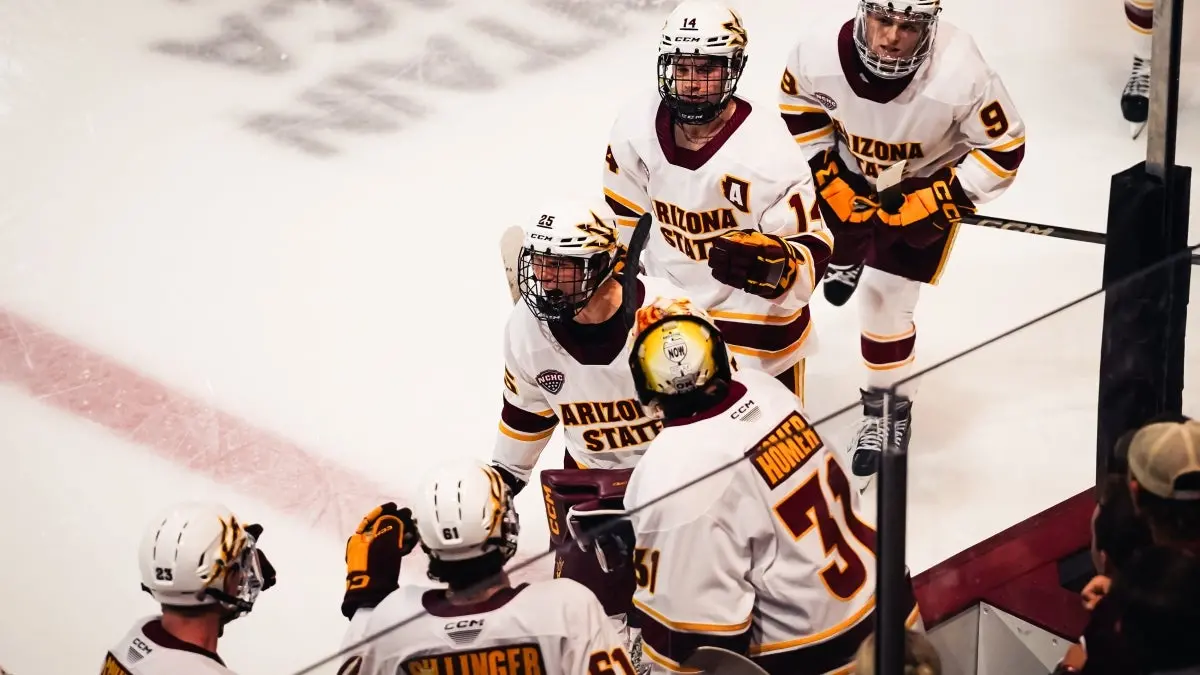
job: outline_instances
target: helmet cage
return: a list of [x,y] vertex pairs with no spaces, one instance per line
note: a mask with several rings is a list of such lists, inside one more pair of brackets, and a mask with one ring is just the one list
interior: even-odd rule
[[[854,23],[854,41],[862,63],[873,74],[884,79],[899,79],[909,75],[921,67],[932,51],[937,29],[938,16],[941,10],[940,6],[931,12],[912,11],[912,7],[907,7],[903,10],[896,9],[891,2],[885,1],[860,0]],[[882,17],[890,21],[920,24],[922,33],[910,57],[896,59],[880,55],[874,52],[867,37],[867,20],[869,16]]]
[[[618,257],[615,251],[598,251],[587,256],[567,255],[535,251],[532,247],[526,246],[519,253],[517,267],[517,279],[522,298],[536,319],[548,323],[565,322],[571,320],[586,306],[600,286],[612,273]],[[558,276],[556,288],[547,289],[542,279],[549,279]],[[576,277],[567,281],[562,279],[563,269],[573,268],[572,274]]]
[[[215,584],[206,588],[204,592],[217,600],[228,609],[233,611],[232,619],[250,612],[263,586],[263,574],[254,537],[246,532],[244,545],[234,561],[228,564],[224,573],[219,576],[221,583],[220,588]],[[239,583],[233,593],[226,593],[223,587],[224,580],[231,574],[240,574]]]
[[[713,121],[718,117],[732,98],[745,66],[746,59],[745,52],[739,49],[728,55],[702,54],[698,48],[694,53],[686,53],[678,49],[673,52],[660,53],[658,57],[658,87],[660,96],[675,121],[683,124],[698,125]],[[716,100],[687,100],[679,91],[679,85],[696,78],[691,71],[686,78],[680,78],[676,71],[680,59],[689,59],[694,67],[709,62],[722,68],[721,85]],[[708,81],[712,78],[702,77]]]
[[[240,549],[235,551],[226,551],[224,556],[213,562],[213,570],[206,585],[198,591],[184,592],[152,589],[144,583],[140,587],[161,604],[168,607],[196,607],[218,604],[229,613],[225,620],[231,620],[250,612],[263,587],[264,577],[254,537],[243,530],[243,543]],[[231,592],[225,591],[225,584],[231,574],[239,574],[237,587]]]

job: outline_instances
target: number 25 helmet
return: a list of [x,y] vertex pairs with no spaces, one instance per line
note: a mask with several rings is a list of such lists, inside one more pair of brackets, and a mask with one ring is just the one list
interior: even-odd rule
[[536,214],[524,227],[524,239],[517,263],[517,281],[523,299],[531,312],[538,320],[546,322],[564,322],[570,320],[584,308],[598,289],[613,273],[620,255],[615,214],[602,208],[590,209],[583,205],[569,203],[549,206]]
[[686,299],[660,298],[638,310],[631,333],[633,340],[629,360],[636,391],[640,401],[647,406],[661,405],[664,398],[682,401],[702,395],[707,386],[716,381],[730,382],[734,368],[722,336],[707,313]]
[[658,82],[660,96],[674,119],[683,124],[704,124],[717,118],[733,96],[747,60],[746,51],[748,36],[740,17],[735,11],[713,0],[685,0],[672,11],[663,26],[658,49]]
[[[876,76],[887,79],[896,79],[904,77],[916,71],[932,52],[941,0],[860,0],[853,27],[854,41],[861,60],[865,67]],[[915,39],[911,54],[901,57],[894,57],[878,53],[873,44],[873,31],[895,31],[900,44]],[[910,36],[913,31],[920,32],[915,36]]]

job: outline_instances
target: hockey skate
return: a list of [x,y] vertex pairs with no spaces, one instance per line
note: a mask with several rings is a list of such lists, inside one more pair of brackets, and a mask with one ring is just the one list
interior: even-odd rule
[[[850,444],[852,455],[851,466],[853,474],[862,480],[860,494],[869,486],[873,477],[878,471],[882,452],[887,441],[887,435],[884,420],[885,390],[871,388],[861,391],[863,404],[863,417],[860,421]],[[907,450],[910,435],[911,419],[911,400],[898,396],[895,405],[895,418],[891,419],[892,435],[901,450]]]
[[1150,59],[1145,59],[1135,55],[1130,75],[1122,94],[1120,104],[1124,118],[1130,123],[1131,135],[1133,139],[1137,139],[1145,128],[1148,118],[1151,64]]
[[824,296],[829,303],[835,306],[842,306],[848,301],[857,287],[864,267],[863,262],[855,265],[829,265],[826,273],[823,278]]

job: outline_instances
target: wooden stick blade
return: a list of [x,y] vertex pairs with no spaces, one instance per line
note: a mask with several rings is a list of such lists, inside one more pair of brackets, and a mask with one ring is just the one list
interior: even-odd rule
[[875,183],[876,192],[879,193],[894,187],[900,183],[902,179],[907,160],[901,159],[890,166],[880,173]]
[[683,665],[689,668],[696,668],[706,674],[721,675],[768,675],[767,671],[762,668],[745,656],[732,651],[716,647],[703,646],[698,648],[694,653]]
[[512,301],[515,304],[521,298],[517,276],[517,268],[520,251],[524,238],[523,228],[516,226],[511,226],[504,231],[500,239],[499,246]]

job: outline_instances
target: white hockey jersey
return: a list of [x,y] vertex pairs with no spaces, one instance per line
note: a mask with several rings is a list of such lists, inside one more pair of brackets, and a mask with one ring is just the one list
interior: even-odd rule
[[[696,646],[710,644],[748,653],[772,675],[822,674],[846,666],[873,627],[875,577],[874,530],[859,515],[858,494],[837,451],[829,447],[804,416],[798,399],[782,384],[759,371],[738,371],[731,394],[716,411],[689,422],[668,422],[633,472],[625,498],[636,536],[635,567],[638,584],[633,601],[647,656],[657,672],[674,672]],[[643,506],[727,464],[727,468],[640,511]]]
[[[526,481],[556,426],[562,424],[568,455],[583,468],[631,468],[661,427],[659,419],[649,417],[637,398],[628,361],[630,343],[619,313],[604,324],[590,327],[578,326],[571,333],[552,332],[530,312],[524,302],[517,302],[507,323],[504,345],[505,363],[503,404],[493,459]],[[639,275],[643,297],[641,307],[652,303],[659,297],[690,297],[687,293],[665,280]]]
[[163,628],[160,615],[140,619],[121,640],[106,654],[100,675],[234,675],[234,671],[227,669],[218,655],[176,638]]
[[823,31],[800,40],[791,52],[781,81],[780,110],[795,140],[810,159],[836,144],[847,167],[858,170],[872,185],[882,170],[900,160],[906,160],[905,177],[929,176],[944,167],[957,165],[957,176],[968,197],[977,205],[996,198],[1012,183],[1024,155],[1025,126],[998,75],[988,66],[970,35],[943,20],[939,20],[932,53],[912,77],[889,81],[872,77],[862,66],[853,41],[853,21],[845,23],[839,32]]
[[[773,110],[738,97],[732,119],[703,149],[694,151],[675,146],[670,115],[655,91],[636,98],[620,113],[612,128],[603,173],[604,196],[624,225],[633,225],[646,210],[654,215],[655,227],[643,256],[646,272],[667,278],[689,292],[695,302],[709,311],[741,365],[777,375],[816,350],[815,336],[810,336],[809,298],[821,276],[813,257],[825,261],[834,243],[817,210],[811,172],[803,154],[780,149],[788,134]],[[728,286],[714,279],[706,262],[714,238],[735,229],[753,229],[783,237],[800,251],[806,264],[793,288],[777,299],[765,299]],[[622,227],[625,240],[633,231]]]
[[445,591],[410,586],[401,588],[386,597],[374,610],[362,609],[355,613],[345,637],[343,647],[349,649],[366,638],[405,621],[403,625],[350,652],[338,672],[365,675],[571,675],[606,672],[615,675],[635,675],[629,655],[594,595],[583,586],[568,579],[553,579],[502,590],[483,602],[472,605],[453,605],[445,599]]

